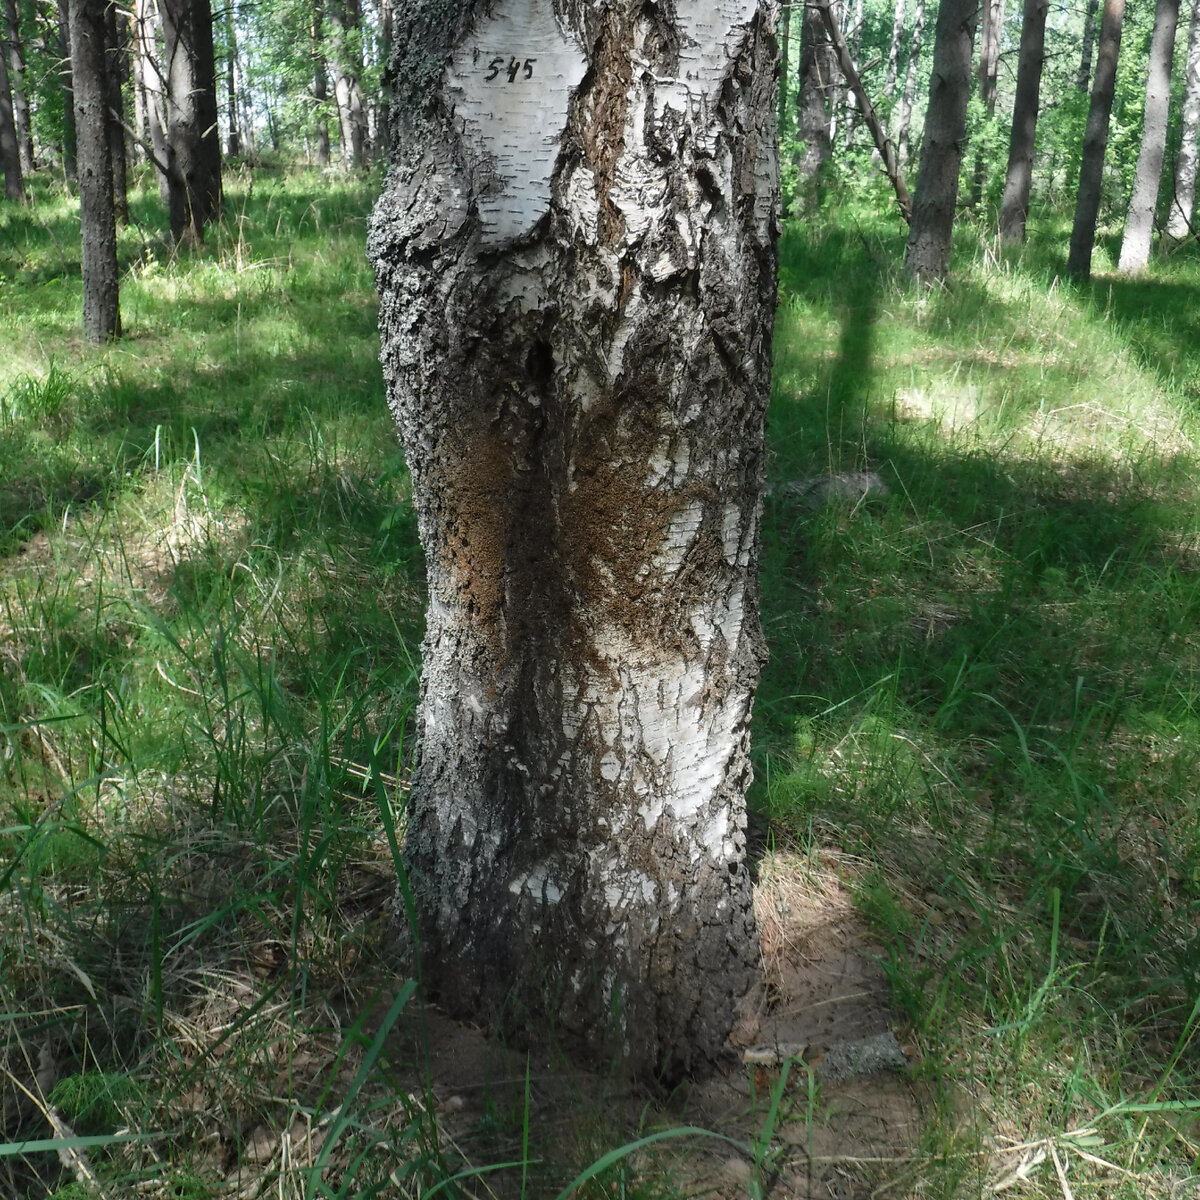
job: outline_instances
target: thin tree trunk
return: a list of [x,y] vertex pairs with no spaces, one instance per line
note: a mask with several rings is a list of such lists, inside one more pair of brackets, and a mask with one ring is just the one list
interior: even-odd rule
[[70,0],[70,32],[78,154],[83,287],[83,328],[85,337],[94,344],[120,337],[119,282],[116,248],[116,220],[114,207],[109,132],[109,96],[105,78],[107,63],[106,0]]
[[909,159],[909,136],[912,113],[916,95],[920,58],[923,45],[923,35],[926,7],[926,0],[916,0],[905,83],[897,113],[896,128],[897,161],[901,168],[907,167]]
[[[821,9],[813,3],[803,8],[797,102],[797,212],[812,211],[820,206],[823,173],[832,151],[830,129],[831,103],[838,75],[837,60],[832,34],[827,26]],[[840,28],[830,6],[830,15],[840,38]]]
[[[846,150],[851,147],[858,118],[858,98],[847,77],[846,82],[846,115],[843,132],[842,145]],[[856,0],[853,21],[849,39],[842,39],[848,48],[852,61],[857,65],[860,55],[864,0]],[[919,0],[922,5],[925,0]]]
[[1095,74],[1085,132],[1075,214],[1068,259],[1067,272],[1076,279],[1085,282],[1090,275],[1090,267],[1100,203],[1103,171],[1115,85],[1126,0],[1104,0]]
[[1142,138],[1118,265],[1119,272],[1130,273],[1142,270],[1148,265],[1167,134],[1170,97],[1170,84],[1180,0],[1158,0],[1150,50]]
[[318,166],[327,167],[330,162],[330,139],[326,108],[328,101],[328,67],[323,48],[323,28],[324,16],[322,0],[314,0],[311,31],[313,80],[313,92],[317,105],[316,128],[316,157]]
[[238,54],[236,31],[234,20],[232,2],[225,8],[225,29],[227,48],[227,69],[226,74],[228,135],[227,150],[230,157],[235,157],[241,154],[241,141],[239,133],[237,76]]
[[4,171],[6,199],[24,203],[25,197],[24,182],[7,61],[8,56],[0,49],[0,166]]
[[386,69],[390,59],[394,43],[394,21],[393,0],[378,0],[379,20],[379,59],[382,82],[376,104],[376,128],[372,135],[372,141],[377,159],[386,160],[391,154],[391,91]]
[[16,0],[5,0],[5,10],[9,64],[9,81],[12,93],[13,114],[21,167],[24,174],[32,174],[34,170],[34,161],[32,129],[23,40]]
[[160,197],[170,210],[171,187],[168,172],[159,166],[167,166],[170,157],[167,136],[167,108],[165,71],[158,50],[159,45],[160,15],[155,0],[135,0],[135,54],[141,63],[141,73],[145,92],[146,116],[150,136],[149,141],[154,154]]
[[906,7],[906,0],[895,0],[892,31],[885,74],[885,79],[882,95],[885,105],[892,100],[899,71],[900,54],[904,31]]
[[641,1074],[675,1079],[723,1057],[737,1005],[755,976],[758,954],[744,836],[750,702],[763,654],[756,581],[771,327],[776,285],[775,11],[750,1],[648,9],[638,0],[558,7],[545,0],[473,2],[450,24],[437,0],[414,0],[397,12],[397,148],[368,242],[379,280],[384,371],[408,456],[430,583],[417,752],[404,851],[418,918],[423,981],[451,1009],[554,1029]]
[[1181,122],[1181,142],[1175,169],[1173,195],[1166,226],[1166,237],[1173,241],[1180,241],[1192,235],[1192,223],[1195,207],[1195,190],[1198,158],[1200,154],[1200,3],[1193,0],[1187,56],[1185,90]]
[[204,227],[219,214],[222,200],[221,161],[216,94],[215,61],[210,0],[160,0],[164,43],[164,72],[167,83],[167,132],[169,205],[172,234],[176,242],[196,245],[202,240]]
[[1087,0],[1082,38],[1082,46],[1080,64],[1076,76],[1075,85],[1077,90],[1086,93],[1091,82],[1092,58],[1096,35],[1095,19],[1101,0]]
[[106,58],[105,82],[108,107],[108,131],[113,188],[114,213],[118,225],[124,225],[128,218],[127,183],[124,106],[122,80],[125,53],[127,49],[118,19],[117,0],[107,0],[105,12]]
[[64,101],[64,119],[62,153],[64,174],[73,180],[77,173],[77,134],[75,122],[74,97],[71,62],[69,0],[57,0],[58,23],[57,28],[60,75]]
[[988,126],[977,136],[971,198],[971,206],[977,209],[982,200],[988,166],[987,153],[991,119],[994,115],[997,93],[1000,40],[1003,22],[1003,0],[983,0],[981,5],[982,17],[979,81],[979,95],[983,105]]
[[134,106],[134,131],[136,135],[133,152],[135,160],[139,164],[147,162],[146,145],[153,146],[150,125],[145,75],[146,69],[141,43],[141,20],[139,14],[140,6],[136,1],[130,13],[131,76]]
[[949,270],[953,225],[971,85],[972,49],[979,12],[978,0],[941,0],[936,24],[929,100],[909,237],[906,248],[905,269],[911,275],[927,280],[943,278]]
[[859,110],[872,135],[876,150],[895,192],[899,209],[905,221],[911,221],[912,203],[893,146],[889,140],[844,42],[828,0],[812,0],[825,22],[841,70],[858,101]]
[[1031,188],[1039,104],[1040,84],[1044,60],[1045,34],[1049,0],[1025,0],[1008,163],[999,224],[1001,240],[1009,244],[1024,243]]
[[792,5],[791,0],[786,0],[781,6],[779,29],[780,62],[778,104],[778,121],[782,140],[786,140],[786,135],[791,123],[791,116],[789,100],[790,56],[790,32]]

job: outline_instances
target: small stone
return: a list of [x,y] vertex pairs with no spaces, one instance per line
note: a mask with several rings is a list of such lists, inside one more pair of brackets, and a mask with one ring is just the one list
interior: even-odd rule
[[820,1079],[830,1082],[841,1082],[887,1070],[907,1071],[908,1061],[894,1033],[889,1031],[856,1041],[838,1042],[831,1046],[818,1066],[816,1073]]

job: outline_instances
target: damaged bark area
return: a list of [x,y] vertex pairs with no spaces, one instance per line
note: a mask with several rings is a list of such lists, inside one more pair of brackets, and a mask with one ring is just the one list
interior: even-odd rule
[[633,1073],[668,1079],[703,1071],[724,1053],[738,1000],[748,991],[759,958],[745,843],[749,713],[762,659],[757,573],[769,356],[776,273],[775,10],[752,0],[683,0],[676,4],[526,0],[461,5],[450,0],[411,0],[397,12],[393,165],[374,216],[369,246],[379,281],[384,373],[410,467],[430,585],[416,765],[404,848],[419,921],[421,969],[432,994],[453,1012],[499,1016],[510,1028],[536,1023],[598,1053],[615,1054]]

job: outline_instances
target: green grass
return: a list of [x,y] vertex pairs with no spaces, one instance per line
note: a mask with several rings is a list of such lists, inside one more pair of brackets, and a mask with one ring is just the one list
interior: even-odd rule
[[[545,1101],[530,1073],[488,1099],[471,1139],[451,1141],[421,1077],[421,1006],[396,983],[384,941],[394,877],[385,816],[402,804],[407,724],[415,700],[424,580],[406,479],[380,383],[373,283],[362,249],[375,182],[262,172],[230,178],[225,221],[195,257],[172,255],[154,191],[138,191],[120,245],[125,339],[97,351],[79,340],[80,268],[70,202],[41,179],[31,209],[0,208],[0,757],[0,1194],[28,1198],[83,1193],[52,1147],[17,1154],[17,1141],[75,1134],[106,1192],[210,1200],[241,1176],[285,1196],[384,1194],[551,1195],[603,1159],[592,1195],[673,1195],[671,1158],[655,1169],[657,1116],[641,1128],[577,1102]],[[784,233],[762,576],[770,659],[756,708],[754,810],[777,844],[844,851],[912,1044],[925,1133],[902,1163],[859,1165],[892,1195],[974,1196],[1016,1171],[1021,1195],[1062,1196],[1055,1156],[1077,1198],[1182,1195],[1200,1155],[1196,1040],[1200,1011],[1200,467],[1200,256],[1184,250],[1133,283],[1099,275],[1083,290],[1060,283],[1062,224],[1037,228],[1022,255],[1003,255],[965,230],[952,284],[926,293],[901,282],[902,231],[850,205]],[[866,467],[882,474],[890,494],[813,510],[788,499],[785,482]],[[820,1096],[796,1104],[780,1085],[758,1114],[748,1195],[775,1157],[775,1124],[814,1118]],[[555,1121],[564,1106],[587,1116],[568,1137]]]

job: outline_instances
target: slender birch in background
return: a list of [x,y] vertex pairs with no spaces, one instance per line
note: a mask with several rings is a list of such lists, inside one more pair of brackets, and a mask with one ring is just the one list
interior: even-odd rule
[[1096,59],[1096,69],[1085,132],[1075,214],[1067,265],[1068,274],[1083,282],[1089,277],[1101,195],[1103,170],[1122,34],[1125,0],[1105,0]]
[[21,168],[26,175],[34,172],[34,161],[32,127],[24,48],[19,11],[15,0],[4,0],[5,14],[5,36],[7,40],[9,79],[12,96],[13,114]]
[[1080,63],[1076,76],[1076,90],[1086,93],[1091,83],[1092,60],[1096,37],[1096,25],[1095,20],[1100,4],[1100,0],[1087,0],[1085,12]]
[[0,166],[4,173],[6,199],[20,201],[25,199],[24,183],[6,55],[0,45]]
[[1173,193],[1166,224],[1166,237],[1173,241],[1181,241],[1193,233],[1192,223],[1195,209],[1195,192],[1198,156],[1200,156],[1200,3],[1193,2],[1186,65],[1186,79],[1181,124],[1181,141],[1176,164]]
[[1041,79],[1045,54],[1045,32],[1050,0],[1025,0],[1007,170],[999,223],[1001,240],[1008,244],[1024,243],[1031,188]]
[[895,142],[898,166],[902,168],[909,164],[909,137],[912,113],[915,101],[923,39],[926,8],[926,0],[916,0],[904,88],[896,112],[895,126],[896,130]]
[[974,135],[975,155],[971,194],[971,206],[976,209],[982,201],[988,166],[988,155],[991,130],[990,122],[995,112],[998,90],[998,76],[1000,44],[1004,13],[1002,0],[983,0],[981,7],[982,26],[981,24],[978,90],[988,124]]
[[393,161],[368,240],[379,283],[384,372],[408,458],[430,582],[416,761],[404,851],[419,923],[421,972],[432,993],[453,1010],[545,1026],[622,1060],[632,1072],[674,1079],[717,1061],[759,962],[745,840],[750,705],[763,656],[757,576],[772,319],[777,288],[776,6],[751,0],[699,0],[689,5],[553,4],[548,0],[407,0],[397,6]]
[[1143,270],[1148,264],[1164,156],[1169,112],[1171,71],[1180,0],[1158,0],[1150,48],[1142,138],[1117,269],[1124,274]]

